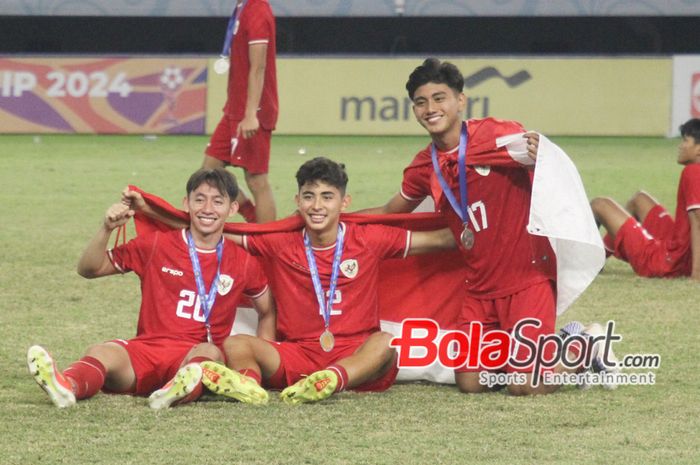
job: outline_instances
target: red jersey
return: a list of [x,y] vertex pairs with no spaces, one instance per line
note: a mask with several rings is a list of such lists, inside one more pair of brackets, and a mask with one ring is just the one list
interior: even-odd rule
[[688,214],[691,210],[700,209],[700,164],[694,163],[684,167],[680,178],[677,195],[677,205],[676,209],[674,227],[672,239],[666,243],[668,254],[667,259],[674,263],[671,274],[690,275],[692,270],[692,257],[690,231],[690,227]]
[[[351,223],[341,223],[345,233],[342,256],[329,327],[336,339],[362,338],[380,329],[378,299],[379,264],[382,259],[406,257],[410,243],[411,234],[408,230],[380,225],[363,225]],[[244,236],[244,247],[253,254],[263,256],[269,265],[267,269],[277,305],[277,329],[280,340],[293,342],[304,341],[317,341],[324,330],[324,321],[315,292],[306,256],[302,231],[286,232]],[[320,280],[325,293],[329,292],[335,244],[328,247],[314,250]]]
[[[463,229],[462,222],[443,193],[433,169],[431,157],[431,144],[418,154],[404,172],[401,195],[410,200],[420,200],[429,195],[434,199],[437,211],[444,215],[460,247],[467,272],[467,292],[474,297],[491,299],[509,295],[547,279],[554,279],[556,272],[555,256],[546,237],[530,235],[526,229],[529,215],[532,181],[531,172],[513,158],[506,147],[497,147],[496,139],[502,136],[526,131],[518,122],[487,118],[466,121],[468,140],[466,154],[469,229],[475,234],[474,248],[467,250],[463,248],[459,239]],[[458,164],[458,149],[438,153],[438,160],[443,176],[459,202]]]
[[[157,232],[138,236],[124,245],[108,251],[109,258],[115,267],[123,272],[134,271],[141,280],[142,299],[136,336],[163,336],[197,343],[206,341],[205,318],[201,307],[189,254],[185,230],[175,230],[167,232]],[[218,291],[209,318],[213,342],[220,345],[229,334],[236,314],[236,308],[242,294],[255,299],[267,290],[267,281],[258,262],[235,243],[225,239],[223,250]],[[197,249],[205,287],[209,291],[217,269],[217,251]]]
[[247,97],[248,79],[250,69],[249,54],[249,46],[254,44],[267,43],[267,50],[264,83],[257,116],[260,124],[264,129],[271,130],[275,128],[278,115],[278,103],[275,56],[276,52],[276,31],[275,20],[270,6],[267,0],[247,0],[238,20],[238,26],[232,38],[232,43],[230,51],[230,68],[228,76],[228,92],[227,101],[223,110],[232,120],[239,121],[244,118]]

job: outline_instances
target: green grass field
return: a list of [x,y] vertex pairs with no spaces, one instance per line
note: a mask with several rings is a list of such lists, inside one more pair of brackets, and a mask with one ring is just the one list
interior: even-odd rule
[[[30,344],[39,343],[50,349],[61,367],[80,356],[88,345],[117,337],[127,338],[134,335],[140,297],[137,277],[131,275],[87,281],[74,272],[79,254],[100,223],[104,212],[126,184],[134,184],[179,206],[189,174],[200,165],[205,137],[161,137],[151,141],[138,136],[1,136],[0,198],[6,207],[0,230],[1,367],[0,388],[0,465],[55,464],[449,464],[494,463],[523,464],[560,463],[699,464],[700,403],[698,399],[698,328],[700,285],[686,280],[640,279],[625,264],[613,259],[588,290],[560,320],[615,321],[624,340],[615,347],[618,354],[655,353],[662,355],[654,386],[623,386],[615,391],[564,389],[553,395],[530,398],[512,398],[500,393],[476,396],[461,395],[451,385],[399,384],[383,395],[344,393],[320,404],[290,407],[275,399],[262,408],[213,399],[157,413],[148,409],[145,399],[101,394],[68,410],[57,410],[26,372],[25,355]],[[292,212],[296,168],[309,157],[322,154],[347,163],[354,210],[383,203],[399,189],[402,169],[427,142],[426,138],[274,137],[271,178],[280,213]],[[590,196],[610,195],[623,202],[642,186],[673,210],[680,167],[675,164],[677,140],[608,138],[554,138],[577,164]]]

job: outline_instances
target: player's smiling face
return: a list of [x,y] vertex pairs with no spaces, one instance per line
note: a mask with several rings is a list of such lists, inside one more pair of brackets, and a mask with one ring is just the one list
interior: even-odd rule
[[678,148],[678,158],[677,160],[679,164],[686,165],[690,163],[700,162],[700,144],[696,143],[695,139],[691,136],[684,136],[681,141]]
[[463,112],[465,108],[466,98],[463,93],[457,93],[446,84],[430,82],[417,88],[413,96],[413,110],[417,120],[430,134],[434,139],[443,137],[455,131],[458,137],[461,125]]
[[306,229],[312,240],[313,245],[322,246],[332,244],[335,240],[340,213],[346,209],[350,202],[350,196],[343,194],[338,188],[320,181],[303,184],[295,198],[299,212],[306,224]]
[[184,200],[184,208],[189,213],[190,219],[190,229],[197,245],[202,247],[206,247],[210,246],[209,242],[213,241],[215,246],[223,229],[226,219],[237,211],[238,204],[230,199],[227,195],[222,194],[217,188],[210,185],[205,182],[192,191]]

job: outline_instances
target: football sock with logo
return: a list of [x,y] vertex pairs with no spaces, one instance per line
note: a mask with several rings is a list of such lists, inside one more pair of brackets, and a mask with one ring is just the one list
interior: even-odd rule
[[256,381],[258,385],[261,385],[261,374],[256,371],[252,369],[241,369],[243,370],[238,370],[239,372],[240,373]]
[[71,364],[63,373],[64,377],[71,383],[75,396],[77,400],[88,398],[94,396],[101,389],[104,384],[106,376],[106,370],[104,366],[98,359],[88,356],[84,356],[79,360]]
[[256,223],[257,221],[255,206],[252,201],[248,200],[239,205],[239,212],[242,217],[249,223]]
[[327,367],[327,369],[332,371],[336,374],[338,378],[338,382],[334,392],[339,392],[343,391],[346,387],[348,382],[348,376],[347,372],[344,367],[338,364],[334,364]]

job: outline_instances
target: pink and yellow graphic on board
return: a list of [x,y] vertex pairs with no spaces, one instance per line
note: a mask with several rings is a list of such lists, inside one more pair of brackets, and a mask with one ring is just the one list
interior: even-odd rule
[[203,134],[205,126],[207,59],[153,58],[68,58],[36,57],[32,58],[0,58],[0,126],[2,132],[31,133],[35,132],[84,133],[144,133],[155,134],[166,133]]

